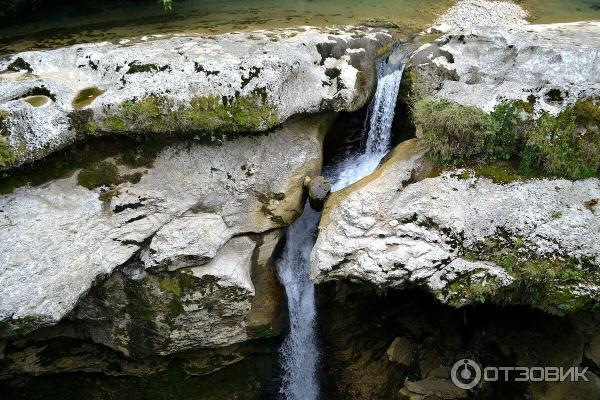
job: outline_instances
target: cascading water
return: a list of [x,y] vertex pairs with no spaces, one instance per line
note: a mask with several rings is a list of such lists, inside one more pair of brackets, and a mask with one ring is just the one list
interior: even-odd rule
[[[315,307],[314,286],[309,278],[309,257],[315,240],[315,232],[321,215],[306,205],[302,216],[290,226],[287,233],[287,241],[282,256],[277,266],[281,282],[284,285],[288,301],[290,331],[281,348],[281,364],[283,370],[281,393],[285,400],[317,400],[319,398],[319,379],[318,380],[319,351],[316,331],[316,306]],[[403,70],[403,62],[408,52],[395,53],[386,60],[378,64],[378,86],[370,108],[369,129],[364,152],[350,156],[337,165],[330,168],[325,175],[332,182],[332,190],[339,190],[359,180],[375,170],[391,146],[392,123]],[[398,61],[394,64],[394,54],[399,54]]]
[[309,263],[310,255],[314,242],[314,234],[320,218],[320,213],[315,211],[307,204],[301,217],[290,226],[287,233],[287,240],[282,257],[278,264],[278,271],[281,281],[285,288],[287,297],[290,323],[290,331],[281,348],[281,362],[283,369],[282,393],[286,400],[318,400],[319,390],[317,371],[319,356],[316,333],[316,311],[314,295],[314,286],[309,278]]
[[356,182],[374,171],[390,149],[392,133],[392,125],[404,67],[404,62],[409,53],[409,48],[400,48],[387,59],[378,63],[378,82],[375,94],[369,109],[368,124],[368,132],[366,136],[366,144],[363,152],[349,156],[338,165],[334,166],[326,173],[327,177],[332,183],[332,190],[336,191],[344,188]]

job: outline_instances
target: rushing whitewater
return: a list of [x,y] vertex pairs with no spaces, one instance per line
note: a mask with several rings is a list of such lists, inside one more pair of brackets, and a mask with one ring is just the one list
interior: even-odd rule
[[367,141],[363,152],[349,157],[331,170],[327,176],[332,183],[332,190],[336,191],[344,188],[356,182],[374,171],[390,149],[391,143],[392,124],[394,119],[396,105],[404,67],[403,62],[408,52],[403,50],[398,57],[398,65],[390,62],[380,62],[378,66],[378,82],[377,89],[370,107]]
[[319,388],[317,372],[319,358],[316,331],[316,311],[314,295],[314,285],[310,282],[308,266],[311,252],[315,239],[314,234],[320,218],[320,213],[316,212],[307,204],[301,217],[290,226],[287,233],[288,237],[282,258],[278,264],[278,273],[286,291],[289,313],[290,331],[281,348],[281,361],[284,372],[281,392],[287,400],[318,400]]
[[[281,362],[283,370],[283,378],[281,392],[285,400],[319,400],[319,379],[318,374],[319,352],[316,328],[316,310],[313,284],[309,278],[309,259],[315,240],[315,233],[321,214],[313,210],[307,204],[301,217],[289,227],[283,255],[277,265],[280,279],[285,288],[287,296],[290,322],[290,331],[281,348]],[[378,66],[378,83],[376,93],[370,108],[367,140],[364,152],[348,157],[338,165],[331,168],[326,175],[332,183],[333,190],[339,190],[355,182],[374,171],[390,148],[392,125],[403,69],[403,56],[396,65],[390,62],[381,62]]]

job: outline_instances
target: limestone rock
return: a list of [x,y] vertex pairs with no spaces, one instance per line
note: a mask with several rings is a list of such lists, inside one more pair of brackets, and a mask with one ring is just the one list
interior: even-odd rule
[[459,305],[501,296],[506,302],[519,302],[518,287],[524,279],[529,286],[539,282],[545,296],[536,303],[533,296],[526,296],[520,300],[534,302],[533,306],[558,312],[572,311],[598,299],[600,284],[597,268],[600,264],[600,214],[586,206],[587,201],[600,197],[600,180],[592,179],[573,182],[565,180],[534,180],[503,185],[460,171],[409,183],[424,154],[413,140],[400,145],[376,173],[339,193],[334,193],[327,202],[319,231],[319,235],[311,257],[311,277],[316,283],[333,280],[347,280],[367,282],[381,288],[401,288],[410,283],[425,287],[443,301]]
[[468,0],[460,0],[440,17],[427,31],[431,33],[436,32],[440,32],[444,33],[461,29],[466,29],[475,26],[498,26],[509,27],[526,25],[527,23],[528,12],[518,5],[508,1]]
[[311,180],[308,184],[308,193],[310,206],[315,210],[320,211],[322,210],[326,199],[331,191],[331,184],[325,177],[319,176]]
[[580,98],[600,96],[600,22],[585,22],[539,25],[505,26],[470,26],[464,29],[454,29],[431,44],[424,45],[411,56],[410,64],[412,69],[425,77],[434,96],[447,99],[465,105],[474,105],[490,112],[502,100],[513,99],[529,102],[538,113],[542,109],[556,114],[566,106]]
[[396,337],[390,346],[387,351],[388,357],[390,361],[406,366],[410,365],[413,359],[414,353],[414,344],[408,339],[404,337]]
[[[89,190],[77,185],[75,177],[55,180],[37,187],[22,187],[7,195],[0,195],[0,315],[2,336],[24,334],[35,328],[54,324],[66,316],[96,281],[100,281],[119,267],[136,260],[137,254],[142,253],[143,262],[130,273],[141,280],[148,272],[198,266],[210,261],[233,236],[255,232],[259,233],[286,226],[301,213],[303,198],[303,177],[320,173],[322,159],[321,144],[324,131],[331,119],[327,117],[313,117],[287,123],[282,129],[265,136],[239,138],[219,146],[206,146],[192,142],[170,145],[159,153],[154,163],[136,184],[125,182],[115,188],[111,199],[99,200],[102,188]],[[248,294],[243,313],[250,307],[251,287],[248,276],[217,267],[209,262],[199,279],[204,275],[219,276],[220,285],[231,285]]]
[[462,399],[467,397],[467,391],[459,388],[448,379],[434,378],[428,378],[418,381],[413,381],[407,380],[404,387],[400,392],[400,398],[408,400],[421,400],[432,399],[447,400]]
[[[116,273],[100,286],[92,290],[88,296],[79,303],[69,319],[82,326],[81,330],[94,341],[108,346],[129,356],[166,355],[201,348],[212,348],[228,346],[258,337],[268,337],[278,334],[283,326],[281,308],[282,290],[275,277],[274,251],[282,236],[280,229],[261,235],[237,236],[229,240],[210,261],[202,265],[198,264],[172,272],[154,274],[149,272],[140,280],[129,272],[134,265],[124,268],[124,273]],[[263,253],[260,259],[256,257],[256,253]]]
[[[0,163],[0,168],[33,161],[88,135],[112,133],[148,133],[169,134],[186,132],[201,133],[207,139],[216,139],[215,133],[253,132],[269,130],[294,115],[331,111],[353,111],[363,106],[371,93],[375,79],[374,62],[380,47],[391,44],[392,36],[377,29],[344,27],[337,29],[306,28],[236,33],[213,36],[175,37],[127,45],[95,43],[44,51],[32,51],[12,55],[0,61],[0,130],[7,140],[12,156]],[[37,107],[22,99],[32,95],[44,95],[48,101]]]

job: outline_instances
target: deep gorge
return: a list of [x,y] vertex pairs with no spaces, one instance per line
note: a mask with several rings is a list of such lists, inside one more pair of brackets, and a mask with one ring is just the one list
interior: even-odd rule
[[[461,0],[448,9],[440,2],[419,7],[408,1],[403,15],[396,4],[350,4],[339,14],[329,3],[305,4],[305,15],[296,15],[277,2],[272,10],[225,2],[217,14],[212,3],[173,2],[174,11],[145,20],[151,9],[139,2],[129,30],[117,17],[110,27],[100,20],[108,15],[124,15],[125,3],[84,18],[36,16],[38,26],[28,34],[16,28],[0,40],[0,184],[0,399],[184,399],[311,400],[596,399],[600,397],[600,220],[597,212],[600,195],[600,22],[566,23],[593,5],[519,3]],[[520,380],[516,370],[547,368],[582,371],[583,381]],[[476,379],[474,386],[460,387],[477,373],[470,362],[487,372],[488,367],[513,368],[502,380]],[[552,17],[561,23],[539,24]],[[146,28],[146,38],[133,37]]]

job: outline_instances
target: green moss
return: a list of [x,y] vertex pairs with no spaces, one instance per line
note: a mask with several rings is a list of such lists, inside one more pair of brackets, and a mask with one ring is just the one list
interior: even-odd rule
[[557,116],[544,112],[537,121],[535,128],[528,135],[523,162],[523,168],[527,170],[539,168],[551,175],[567,177],[573,179],[581,179],[597,176],[600,168],[600,108],[595,101],[589,99],[578,101],[575,105],[569,106]]
[[380,47],[377,51],[377,57],[383,57],[389,55],[394,48],[395,47],[395,43],[391,43],[391,44],[383,46]]
[[103,123],[109,130],[119,132],[124,132],[127,128],[125,124],[125,122],[122,118],[114,116],[106,118],[103,122]]
[[106,91],[101,90],[96,87],[90,87],[79,91],[73,100],[72,105],[74,109],[80,109],[85,107],[91,104],[94,100]]
[[[25,148],[23,144],[22,144],[16,149],[11,146],[8,139],[8,112],[0,110],[0,168],[8,167],[12,165],[17,162],[20,157],[24,154]],[[1,185],[0,186],[0,193],[2,192]]]
[[198,97],[192,98],[188,107],[181,106],[177,107],[167,101],[164,97],[150,96],[140,100],[127,100],[122,105],[120,114],[108,118],[104,121],[104,125],[108,130],[119,131],[130,130],[134,132],[159,133],[172,133],[201,132],[206,134],[201,138],[211,140],[221,140],[221,135],[215,137],[215,133],[234,132],[243,132],[270,129],[279,123],[279,119],[263,93],[256,93],[251,95],[229,98],[221,98],[214,96]]
[[[11,193],[14,188],[27,185],[36,186],[46,183],[52,180],[70,177],[79,169],[87,169],[92,168],[98,163],[108,158],[115,159],[118,164],[132,168],[151,167],[156,156],[167,146],[175,142],[186,143],[178,138],[164,138],[142,137],[132,138],[124,136],[100,137],[90,137],[86,131],[92,111],[88,109],[72,111],[69,115],[72,127],[78,134],[87,136],[68,148],[61,150],[22,168],[17,168],[0,175],[0,194]],[[122,178],[134,184],[142,176],[138,171],[134,173],[126,174]],[[25,149],[18,149],[17,151],[20,155]],[[104,192],[105,196],[110,196],[112,193]]]
[[518,163],[507,161],[498,161],[491,163],[477,163],[469,166],[474,172],[476,177],[483,177],[491,179],[493,182],[501,184],[506,184],[517,181],[524,181],[541,176],[533,171],[526,173],[520,169]]
[[14,151],[9,144],[7,138],[3,136],[0,136],[0,168],[11,166],[13,164],[18,160],[19,156],[18,152]]
[[[600,103],[593,99],[580,100],[573,105],[567,107],[557,117],[545,112],[536,120],[529,112],[534,109],[532,102],[512,101],[500,103],[492,113],[486,113],[479,108],[455,104],[443,99],[424,97],[415,102],[412,108],[413,120],[420,131],[420,135],[430,148],[431,154],[442,164],[462,166],[475,162],[488,166],[500,161],[517,160],[519,164],[519,175],[534,175],[541,173],[547,176],[558,176],[573,179],[579,179],[597,176],[600,169]],[[494,176],[501,181],[507,182],[518,177],[508,170],[481,168],[480,173]]]
[[92,189],[102,186],[110,186],[122,183],[122,179],[119,174],[118,168],[112,163],[107,161],[103,161],[93,166],[85,169],[84,169],[78,174],[77,181],[79,185],[91,190]]
[[74,110],[68,114],[71,126],[79,136],[91,135],[96,134],[97,126],[93,119],[93,111],[89,109],[84,110]]
[[167,276],[160,280],[160,287],[165,290],[177,296],[177,297],[181,297],[182,293],[182,289],[179,285],[177,280]]
[[[475,286],[462,276],[450,285],[451,297],[458,300],[465,299],[479,301],[478,293],[484,297],[499,303],[516,304],[523,304],[538,308],[548,312],[561,315],[567,313],[596,308],[600,300],[596,295],[580,291],[580,284],[600,285],[600,273],[584,261],[556,256],[545,258],[525,251],[523,240],[519,239],[512,243],[497,239],[488,238],[475,249],[464,254],[463,258],[472,261],[486,261],[494,263],[505,270],[514,279],[513,283],[505,287],[487,284],[483,285],[477,280]],[[482,286],[485,290],[478,288]]]
[[39,326],[43,324],[43,321],[41,321],[37,318],[33,316],[26,316],[21,318],[15,319],[10,319],[0,322],[0,337],[12,337],[25,336],[36,330]]

